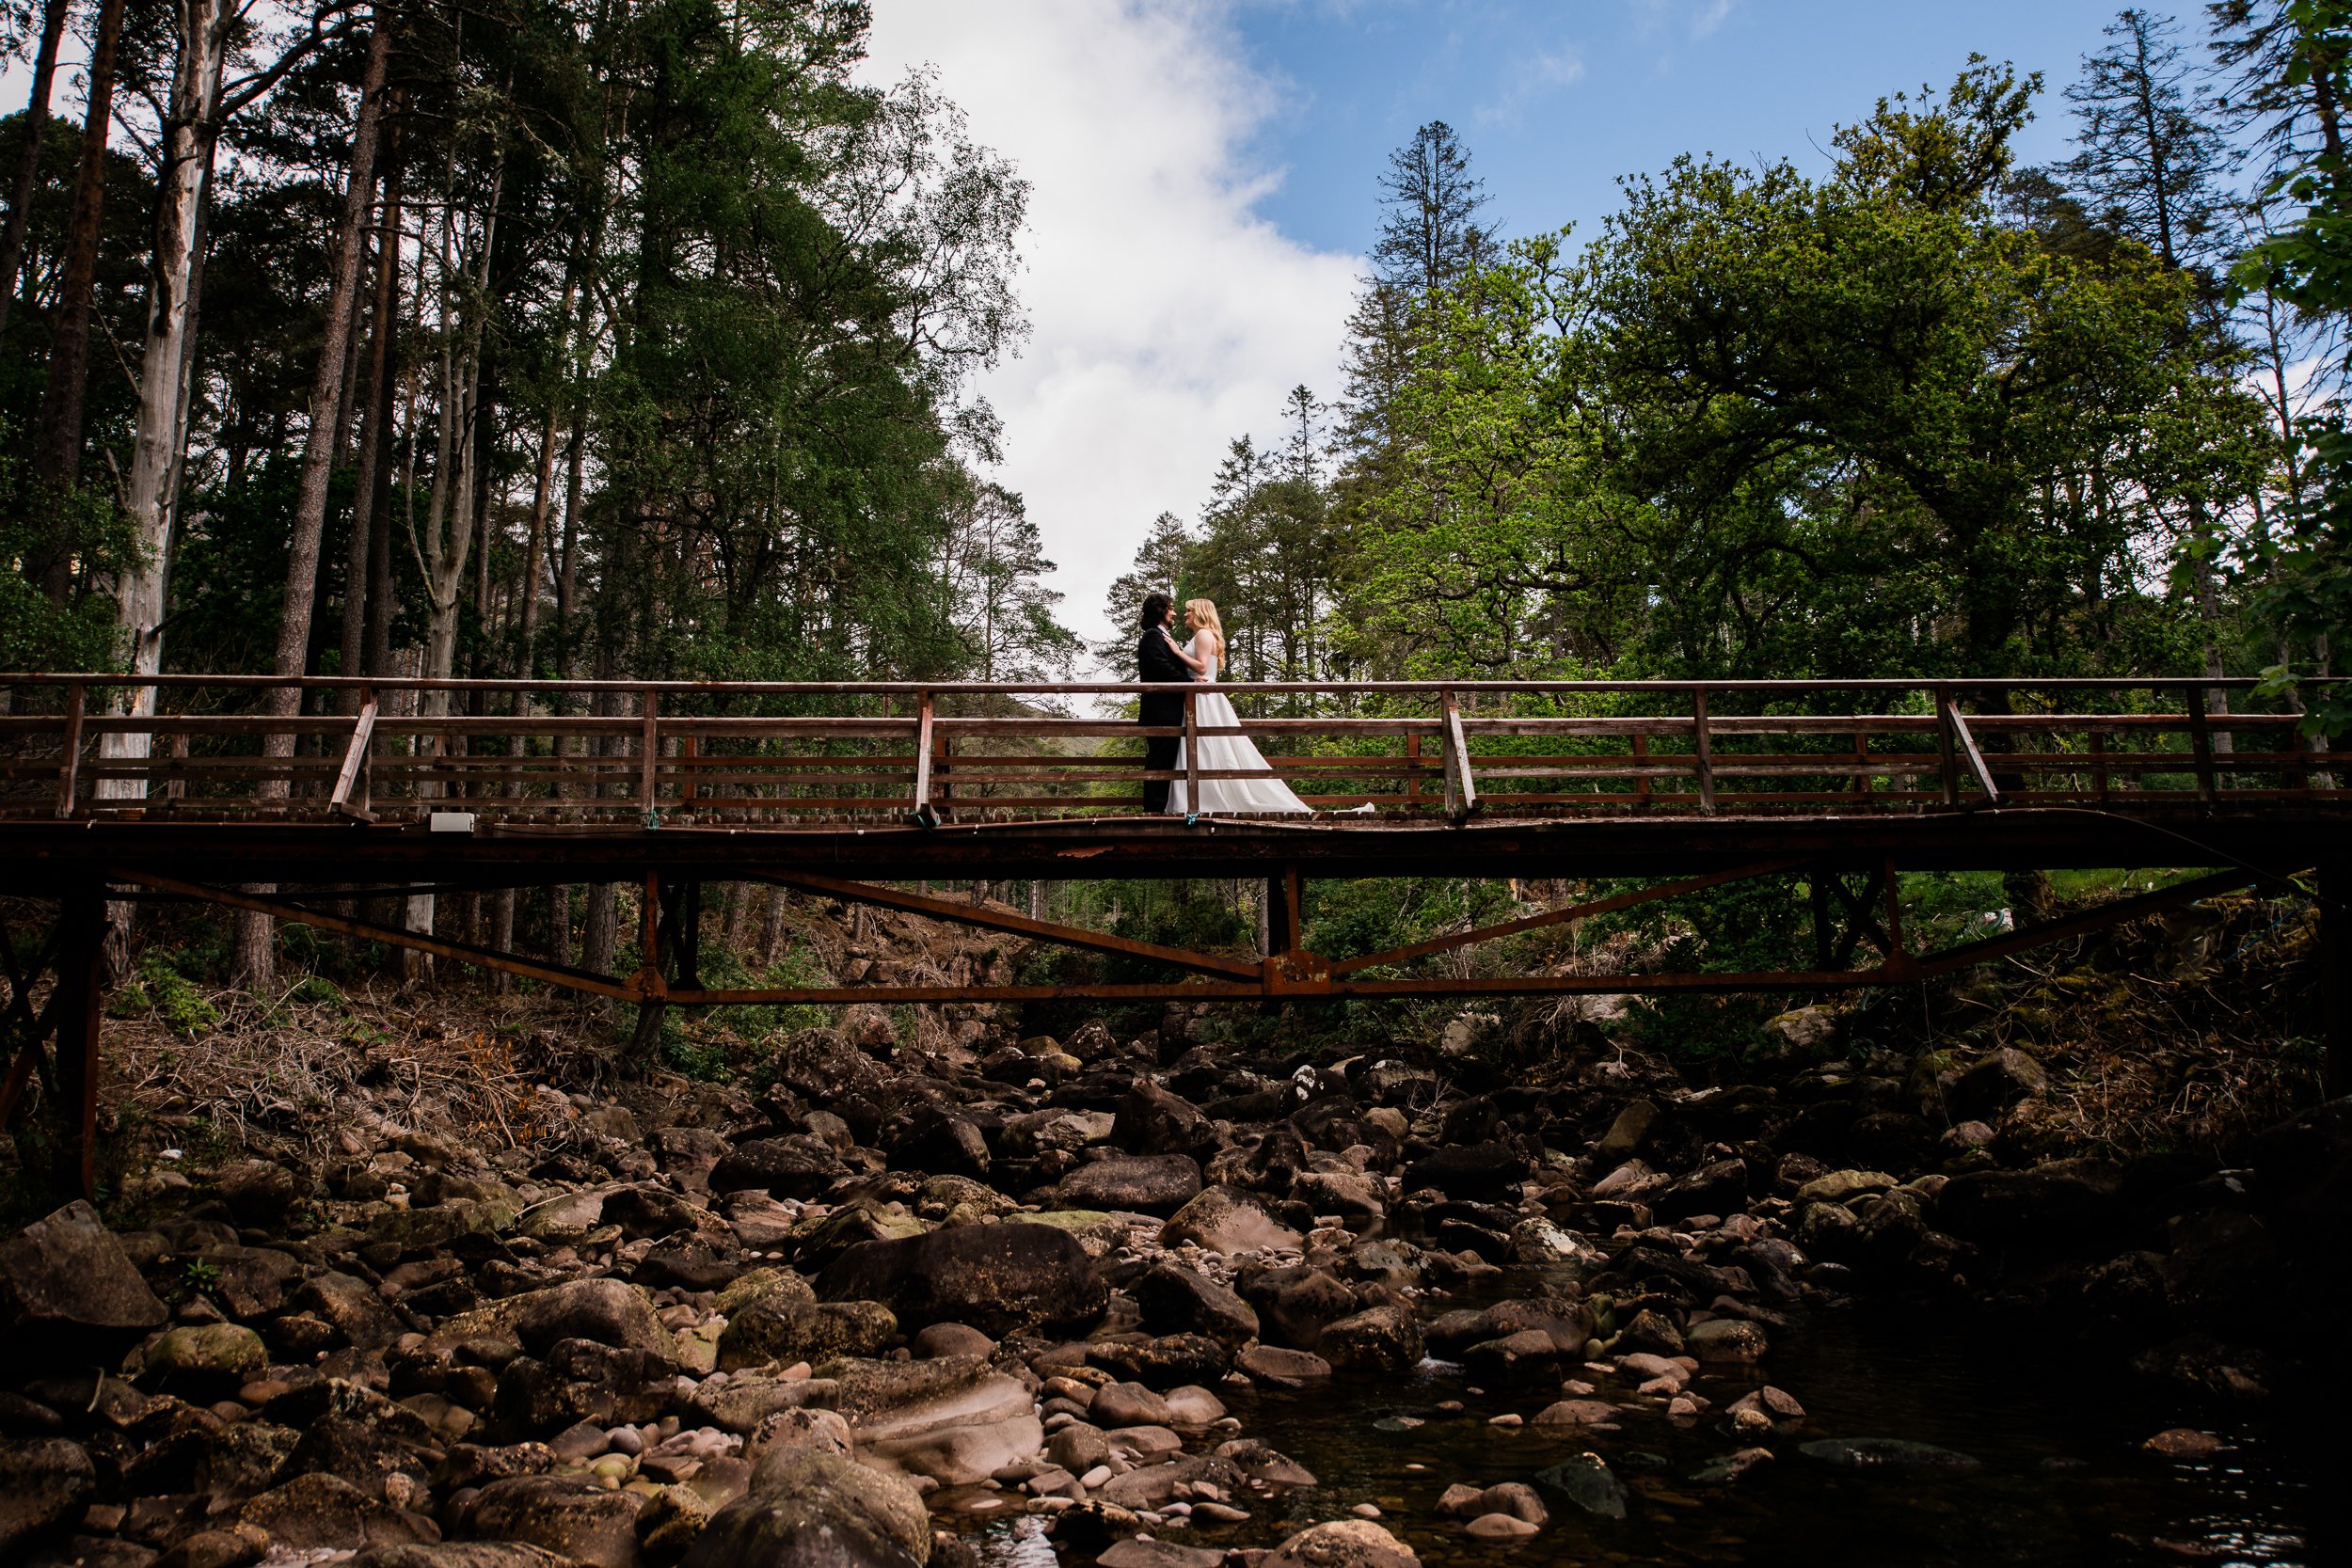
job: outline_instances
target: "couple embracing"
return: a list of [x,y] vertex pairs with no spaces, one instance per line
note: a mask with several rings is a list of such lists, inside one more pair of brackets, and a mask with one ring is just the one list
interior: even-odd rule
[[[1208,772],[1268,772],[1264,758],[1247,738],[1237,733],[1200,736],[1200,801],[1190,801],[1182,774],[1185,767],[1184,741],[1178,736],[1149,737],[1143,764],[1149,771],[1174,770],[1176,780],[1146,779],[1142,794],[1147,811],[1180,815],[1311,812],[1284,783],[1273,777],[1207,778]],[[1136,680],[1147,683],[1214,683],[1225,658],[1225,639],[1216,606],[1209,599],[1188,599],[1183,609],[1189,640],[1179,645],[1170,631],[1171,599],[1155,592],[1142,602]],[[1180,691],[1151,691],[1142,696],[1137,721],[1143,725],[1182,727],[1184,699]],[[1212,690],[1196,698],[1196,725],[1200,730],[1238,728],[1239,719],[1229,698]]]

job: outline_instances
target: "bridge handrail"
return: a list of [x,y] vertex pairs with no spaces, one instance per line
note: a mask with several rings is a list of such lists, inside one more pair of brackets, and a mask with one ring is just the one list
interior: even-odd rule
[[[418,818],[438,812],[574,822],[630,817],[769,823],[1133,811],[1142,800],[1124,785],[1183,781],[1185,800],[1216,779],[1281,779],[1316,806],[1466,816],[1476,814],[1951,810],[1999,804],[2088,803],[2106,808],[2352,800],[2325,745],[2301,735],[2298,713],[2232,711],[2231,697],[2259,684],[2249,677],[1870,678],[1807,680],[1227,682],[1183,684],[1184,722],[1153,728],[1033,703],[969,704],[956,699],[1129,695],[1172,689],[1132,682],[964,681],[811,682],[563,681],[45,672],[0,677],[21,699],[0,715],[0,817],[257,816],[275,820]],[[1258,768],[1212,767],[1189,745],[1180,765],[1148,772],[1120,752],[1137,738],[1236,735],[1291,743]],[[1207,694],[1385,698],[1335,714],[1246,715],[1232,728],[1201,724],[1196,699]],[[268,705],[241,696],[224,711],[162,700],[164,692],[311,693]],[[781,696],[833,712],[729,713],[725,700]]]
[[[751,695],[884,694],[888,695],[1047,693],[1131,694],[1165,689],[1165,683],[920,680],[875,681],[736,681],[658,679],[568,680],[450,677],[154,673],[91,672],[0,673],[0,685],[262,689],[417,690],[682,694],[714,692]],[[1531,680],[1435,679],[1405,681],[1192,682],[1200,690],[1236,694],[1296,694],[1488,692],[1565,693],[1629,692],[1752,692],[1913,691],[1944,689],[1965,691],[2203,689],[2247,691],[2264,684],[2262,677],[2159,676],[1986,677],[1943,675],[1915,677]],[[2303,686],[2331,686],[2352,681],[2352,675],[2307,677]]]

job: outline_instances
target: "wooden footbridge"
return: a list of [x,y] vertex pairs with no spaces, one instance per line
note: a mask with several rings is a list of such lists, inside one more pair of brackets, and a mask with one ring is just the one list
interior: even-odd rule
[[[1318,811],[1306,818],[1146,816],[1138,741],[1152,735],[1207,736],[1188,696],[1182,727],[1151,731],[1116,716],[1144,687],[1116,684],[514,682],[0,673],[0,856],[15,896],[56,901],[61,915],[31,955],[9,944],[4,1119],[38,1069],[66,1107],[87,1181],[106,904],[198,899],[648,1006],[747,1003],[1198,999],[1255,1001],[1673,990],[1835,990],[1913,983],[2221,892],[2315,875],[2323,910],[2338,910],[2352,852],[2352,780],[2281,711],[2255,712],[2250,681],[1455,682],[1222,685],[1269,767]],[[697,975],[699,884],[751,879],[1165,964],[1166,981],[1078,987],[874,985],[711,990]],[[1814,967],[1781,973],[1537,974],[1471,979],[1420,960],[1499,938],[1761,876],[1802,876],[1816,915]],[[1263,879],[1271,949],[1254,959],[1170,948],[906,889],[931,880],[1058,881],[1102,879]],[[1645,880],[1646,886],[1337,962],[1302,946],[1297,914],[1305,880],[1369,877]],[[370,898],[457,892],[616,881],[643,888],[644,961],[633,975],[605,974],[349,912]],[[1895,877],[1901,870],[2187,866],[2203,874],[2096,909],[1930,953],[1906,938]],[[2343,970],[2342,919],[2323,919],[2330,987]],[[2330,1076],[2352,1058],[2330,990]],[[1197,764],[1157,778],[1213,781]]]

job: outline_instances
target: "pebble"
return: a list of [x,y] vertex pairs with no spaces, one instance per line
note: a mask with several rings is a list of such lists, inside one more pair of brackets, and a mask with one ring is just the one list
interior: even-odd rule
[[2217,1436],[2195,1429],[2174,1428],[2159,1433],[2141,1444],[2143,1449],[2166,1458],[2185,1460],[2208,1457],[2227,1446]]
[[1369,1520],[1375,1520],[1383,1516],[1382,1512],[1376,1505],[1365,1501],[1354,1506],[1349,1512],[1356,1516]]
[[1537,1534],[1540,1527],[1509,1513],[1493,1513],[1471,1519],[1464,1528],[1466,1532],[1475,1537],[1491,1540],[1511,1540],[1527,1538]]
[[1509,1429],[1515,1429],[1524,1425],[1524,1418],[1517,1413],[1505,1413],[1489,1418],[1487,1424],[1491,1427]]

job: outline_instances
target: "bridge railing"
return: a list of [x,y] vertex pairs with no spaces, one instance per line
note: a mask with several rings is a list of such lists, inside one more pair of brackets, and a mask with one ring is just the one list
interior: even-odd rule
[[[437,812],[532,823],[803,825],[1140,813],[1146,776],[1200,786],[1219,779],[1279,777],[1315,808],[1389,817],[1613,814],[1916,812],[2026,804],[2215,808],[2271,801],[2339,802],[2351,798],[2334,754],[2301,732],[2296,712],[2259,710],[2249,680],[1233,683],[1188,688],[1184,724],[1147,729],[1120,715],[1146,688],[1133,684],[549,682],[0,673],[0,818],[421,820]],[[1264,768],[1214,769],[1187,743],[1180,768],[1147,776],[1140,763],[1145,737],[1237,735],[1257,745]],[[1215,689],[1250,709],[1311,704],[1320,711],[1207,724],[1196,698]]]

